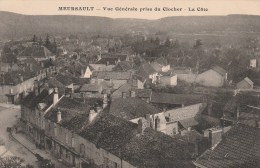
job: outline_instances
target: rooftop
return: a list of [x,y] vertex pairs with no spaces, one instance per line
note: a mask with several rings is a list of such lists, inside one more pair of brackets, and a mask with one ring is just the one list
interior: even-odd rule
[[184,142],[173,138],[160,132],[154,131],[153,129],[147,128],[145,129],[144,134],[137,134],[137,124],[128,121],[114,116],[112,115],[103,113],[102,115],[98,116],[94,122],[87,127],[81,130],[80,135],[96,145],[98,148],[102,148],[115,155],[119,157],[133,165],[137,167],[147,167],[151,168],[166,167],[177,168],[181,167],[190,168],[194,168],[195,166],[191,164],[189,152],[189,146]]
[[260,161],[259,163],[260,149],[260,129],[240,124],[233,127],[223,136],[223,140],[212,150],[208,150],[199,157],[196,161],[196,165],[199,165],[199,167],[216,168],[254,168],[259,167]]
[[79,115],[84,115],[82,116],[88,115],[90,108],[88,104],[85,104],[77,101],[71,98],[70,98],[63,96],[58,102],[58,103],[54,106],[46,113],[45,118],[53,122],[57,123],[57,112],[60,111],[62,120],[61,121],[59,124],[66,128],[69,125],[68,122],[69,121]]
[[204,97],[202,95],[188,94],[174,94],[170,93],[156,92],[152,92],[151,96],[151,100],[149,100],[153,103],[168,104],[183,104],[187,105],[199,103],[204,102]]
[[111,102],[110,109],[110,114],[115,115],[115,116],[129,120],[134,119],[140,117],[144,117],[146,113],[147,114],[155,114],[160,112],[161,111],[152,105],[138,98],[130,97],[128,98],[118,98]]
[[92,75],[92,77],[95,77],[99,79],[107,79],[122,80],[129,80],[131,77],[131,72],[117,72],[113,71],[115,72],[109,71],[94,71]]
[[211,68],[213,70],[220,74],[220,75],[225,76],[227,72],[226,70],[218,66],[215,66]]
[[20,57],[18,56],[27,57],[42,58],[47,57],[55,55],[51,53],[46,47],[42,46],[31,46],[26,48],[22,52],[17,56]]

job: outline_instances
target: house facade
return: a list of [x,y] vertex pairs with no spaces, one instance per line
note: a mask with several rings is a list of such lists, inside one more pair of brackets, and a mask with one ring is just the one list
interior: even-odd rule
[[225,83],[227,79],[227,72],[223,69],[220,67],[216,66],[200,74],[196,77],[196,83],[197,83],[204,86],[215,87],[222,87]]

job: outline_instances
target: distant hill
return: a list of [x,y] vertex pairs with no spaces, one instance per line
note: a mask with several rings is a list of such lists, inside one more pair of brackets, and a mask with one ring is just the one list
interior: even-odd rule
[[61,35],[70,34],[90,34],[97,33],[120,34],[130,30],[148,30],[153,32],[162,31],[168,32],[189,33],[203,32],[222,31],[231,31],[260,32],[260,16],[239,15],[219,16],[183,16],[169,17],[156,20],[134,19],[115,19],[104,17],[86,16],[64,15],[50,15],[52,16],[40,15],[35,16],[29,15],[24,15],[7,12],[0,12],[0,38],[14,38],[36,34],[57,34]]

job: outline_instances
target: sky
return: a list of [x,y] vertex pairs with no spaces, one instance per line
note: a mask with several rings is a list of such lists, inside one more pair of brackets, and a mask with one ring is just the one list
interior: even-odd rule
[[[0,11],[6,11],[23,14],[32,15],[75,15],[98,16],[104,16],[114,18],[129,18],[152,19],[157,19],[169,16],[188,16],[195,15],[196,16],[215,15],[242,14],[255,15],[260,15],[260,0],[0,0]],[[94,7],[94,11],[59,11],[58,8],[61,7]],[[119,11],[115,11],[115,7],[136,7],[138,11],[133,12]],[[182,11],[163,11],[163,7],[172,8],[182,8]],[[140,11],[141,8],[151,8],[153,11]],[[113,8],[114,11],[110,11],[104,10],[104,7],[109,8]],[[197,11],[197,8],[203,8],[209,11]],[[157,7],[162,11],[154,11],[154,8]],[[189,7],[190,9],[194,8],[196,11],[189,11]]]

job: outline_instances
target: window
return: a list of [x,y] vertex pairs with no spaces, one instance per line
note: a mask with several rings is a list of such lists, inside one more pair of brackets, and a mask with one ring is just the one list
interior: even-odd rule
[[175,135],[177,133],[176,128],[173,128],[173,135]]
[[113,164],[113,168],[117,168],[118,166],[118,165],[115,161]]
[[104,157],[104,165],[108,165],[109,159],[106,157]]
[[80,155],[85,156],[85,146],[86,145],[82,144],[80,146]]
[[65,139],[67,144],[69,143],[69,138],[67,132],[65,135]]

